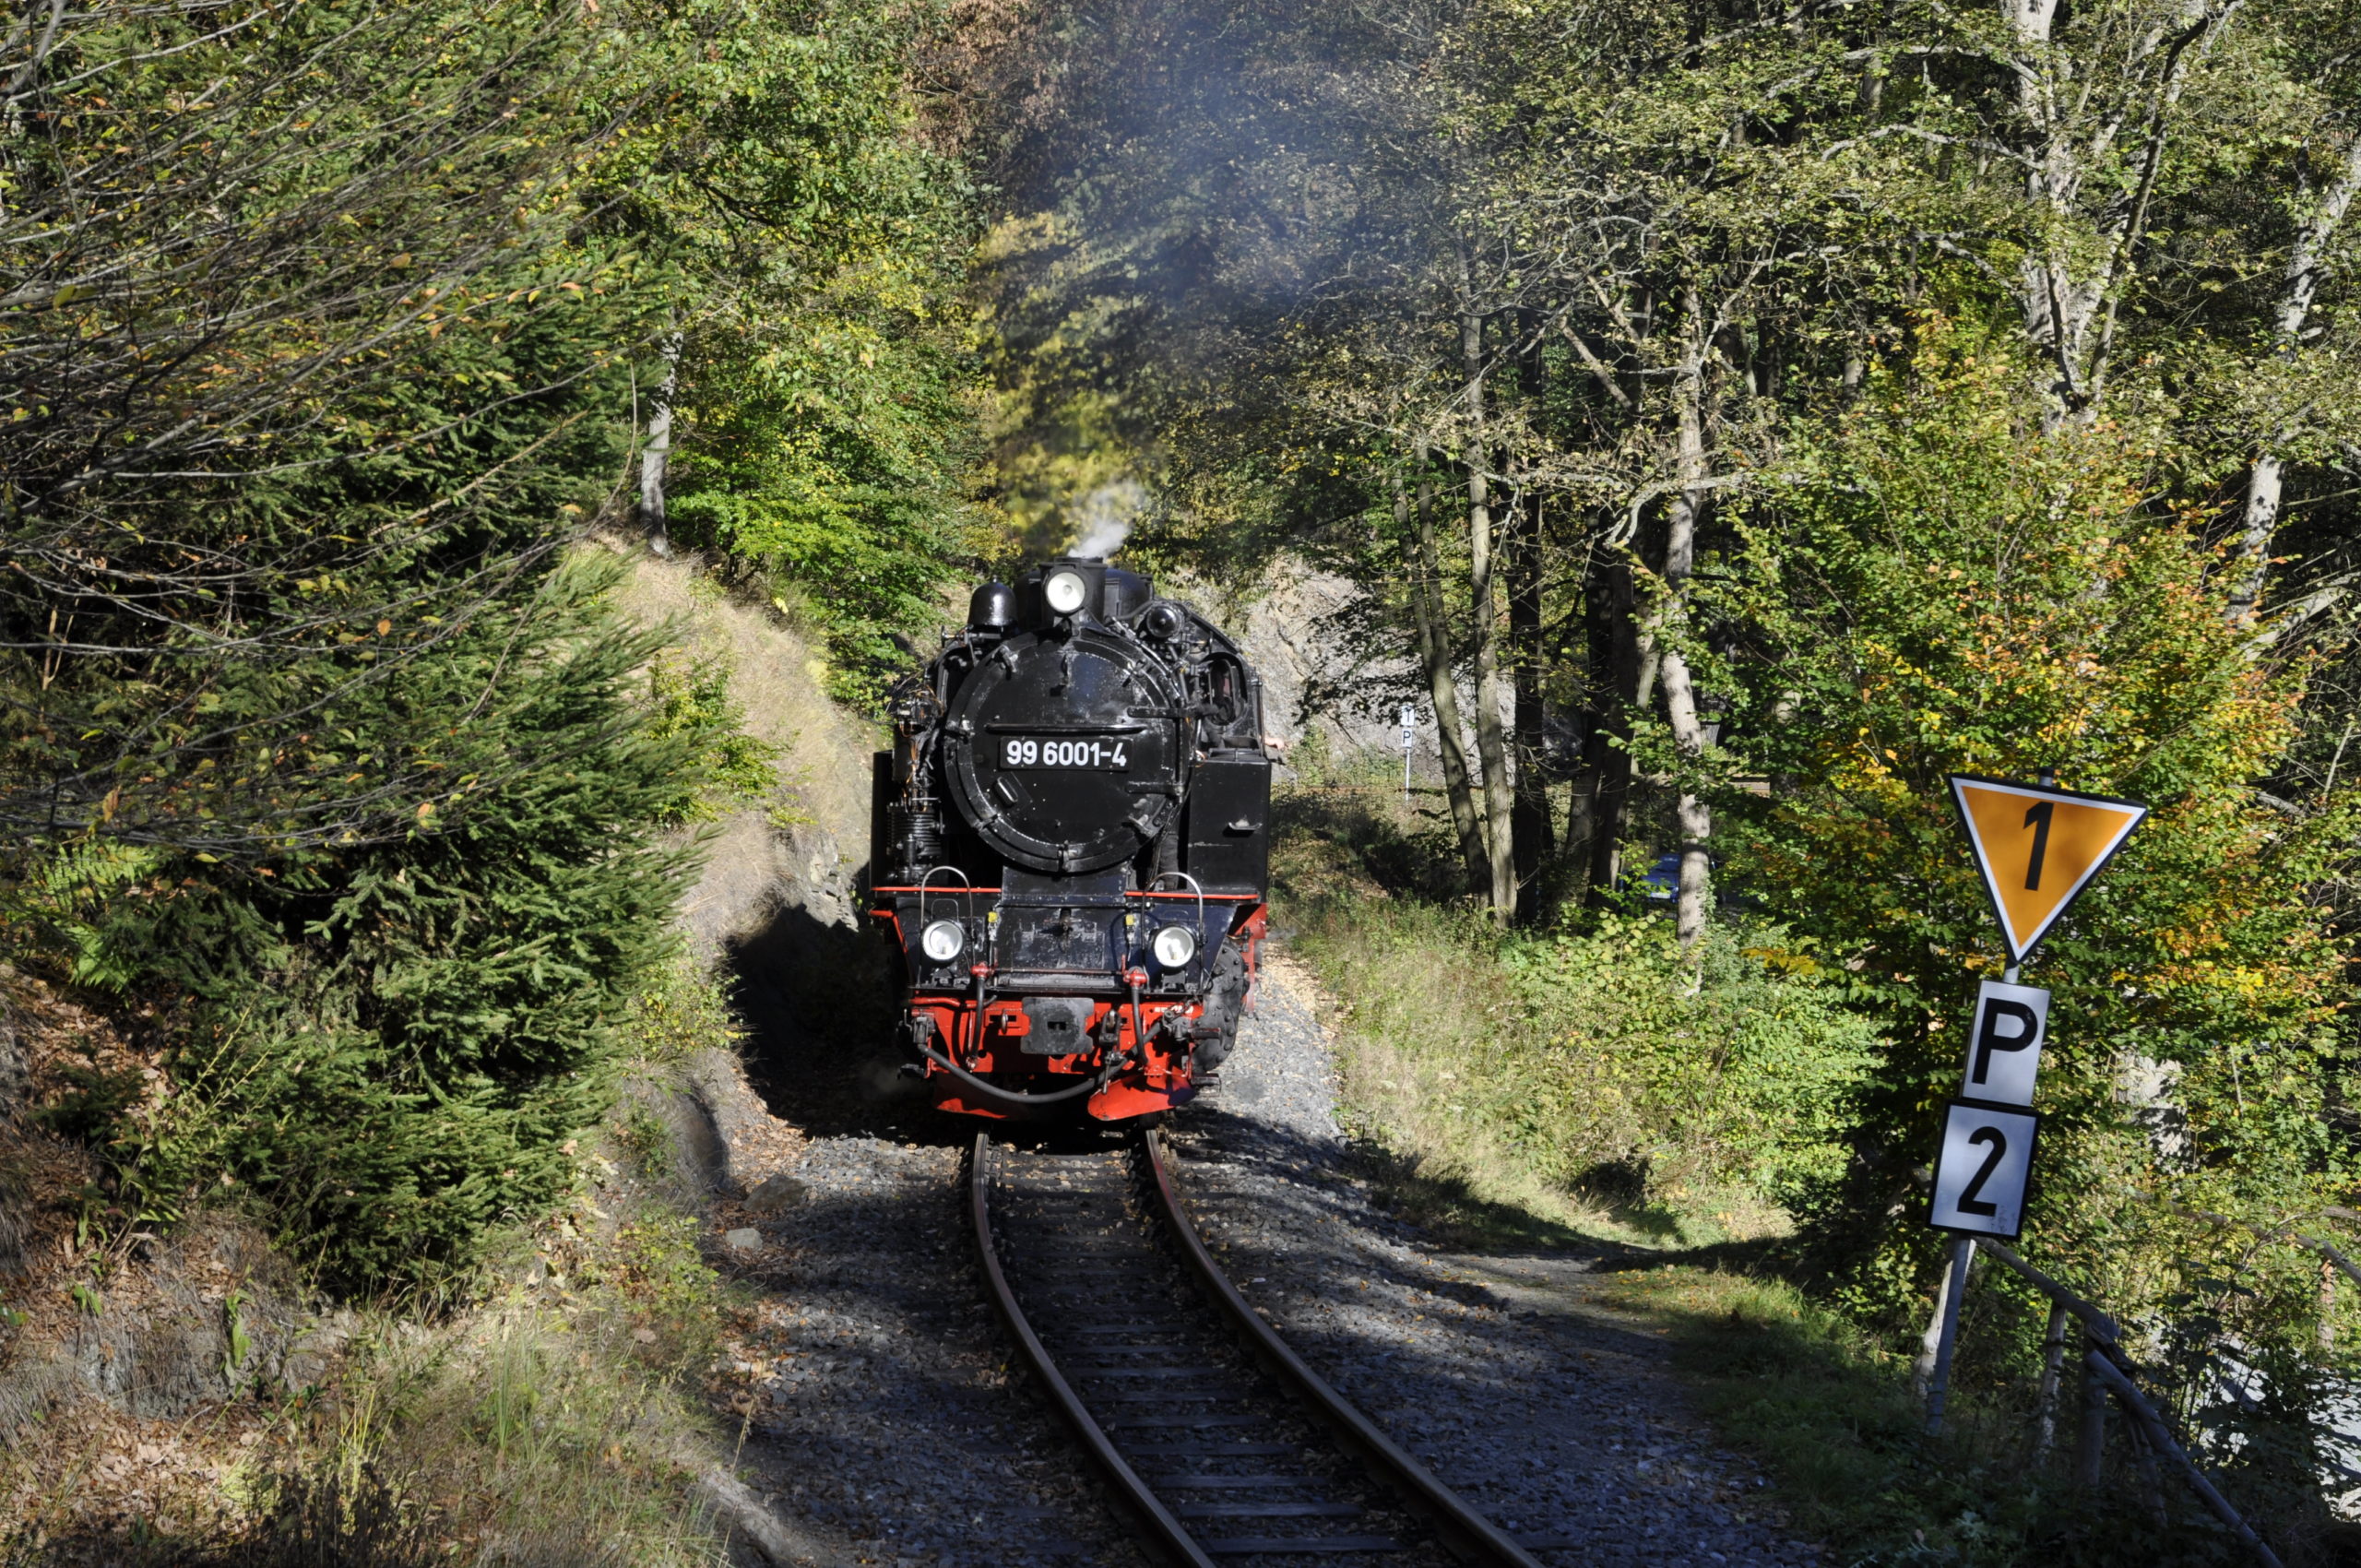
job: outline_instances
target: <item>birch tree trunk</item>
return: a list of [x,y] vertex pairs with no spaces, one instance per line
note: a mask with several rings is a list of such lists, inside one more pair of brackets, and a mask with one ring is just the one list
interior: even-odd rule
[[[2044,408],[2044,428],[2056,429],[2074,405],[2078,395],[2079,349],[2093,303],[2073,285],[2061,239],[2044,234],[2028,245],[2022,262],[2019,285],[2020,304],[2028,339],[2049,354],[2058,368]],[[2044,64],[2022,64],[2017,76],[2019,108],[2036,144],[2027,150],[2026,198],[2036,213],[2057,214],[2070,205],[2081,185],[2081,166],[2075,147],[2058,122],[2057,81]],[[1999,0],[2023,56],[2039,61],[2050,41],[2058,0]]]
[[650,552],[661,558],[671,554],[666,510],[666,489],[673,420],[672,400],[677,387],[678,367],[682,347],[682,337],[677,330],[664,339],[661,352],[666,373],[655,391],[640,462],[638,519]]
[[[1413,548],[1413,574],[1409,588],[1422,667],[1436,716],[1439,748],[1451,814],[1473,887],[1489,886],[1489,863],[1476,806],[1469,770],[1461,740],[1462,723],[1454,675],[1455,660],[1444,609],[1431,525],[1432,483],[1422,479],[1414,510],[1397,470],[1393,479],[1396,523]],[[1418,454],[1422,471],[1427,455],[1422,446]]]
[[1483,319],[1472,307],[1472,281],[1467,262],[1463,255],[1462,355],[1467,379],[1469,430],[1465,448],[1472,611],[1471,648],[1475,669],[1477,712],[1474,724],[1483,778],[1485,840],[1489,873],[1489,908],[1495,916],[1505,920],[1513,914],[1516,897],[1513,834],[1513,793],[1509,775],[1501,708],[1503,694],[1499,659],[1493,528],[1489,489],[1489,455],[1485,430],[1485,370],[1482,341]]
[[1704,932],[1712,903],[1710,853],[1713,822],[1711,808],[1697,793],[1693,767],[1706,747],[1691,673],[1679,646],[1679,632],[1687,609],[1686,589],[1693,571],[1697,529],[1706,499],[1707,464],[1703,434],[1703,378],[1706,344],[1696,291],[1691,289],[1684,301],[1689,325],[1686,362],[1679,376],[1675,474],[1680,484],[1669,505],[1660,600],[1651,617],[1657,672],[1663,683],[1667,715],[1685,775],[1678,794],[1677,815],[1681,839],[1676,917],[1677,937],[1683,950],[1692,950]]
[[[2045,430],[2095,418],[2107,376],[2121,297],[2147,228],[2148,210],[2173,127],[2172,115],[2189,79],[2190,69],[2246,0],[2185,0],[2154,8],[2115,59],[2070,59],[2052,40],[2060,0],[1999,0],[2020,50],[2014,61],[2019,111],[2029,136],[2023,153],[2034,231],[2019,275],[2020,303],[2030,341],[2048,357],[2056,370],[2043,415]],[[2139,172],[2130,182],[2103,180],[2089,193],[2093,171],[2123,164]],[[2094,91],[2107,71],[2120,74],[2112,93]],[[2095,208],[2079,219],[2087,193]]]
[[[2274,325],[2275,348],[2281,355],[2292,355],[2299,345],[2323,271],[2326,254],[2356,196],[2361,194],[2361,132],[2350,139],[2339,172],[2320,196],[2319,205],[2299,230],[2284,275],[2284,288]],[[2277,452],[2293,434],[2284,430],[2269,434],[2251,466],[2243,499],[2240,536],[2233,561],[2234,586],[2226,614],[2231,626],[2251,628],[2260,609],[2282,501],[2284,463]]]

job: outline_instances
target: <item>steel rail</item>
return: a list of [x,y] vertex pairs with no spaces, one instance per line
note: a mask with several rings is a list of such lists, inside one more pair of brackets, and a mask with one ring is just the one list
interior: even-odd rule
[[1177,1562],[1190,1568],[1216,1568],[1212,1560],[1120,1453],[1061,1372],[1031,1325],[1000,1263],[991,1228],[989,1201],[991,1151],[989,1134],[978,1134],[970,1164],[970,1216],[980,1268],[998,1311],[1038,1380],[1086,1453],[1121,1500],[1137,1516],[1154,1542]]
[[1179,1196],[1160,1131],[1149,1130],[1143,1137],[1154,1194],[1169,1229],[1205,1289],[1237,1328],[1253,1354],[1278,1373],[1317,1414],[1354,1449],[1383,1482],[1439,1525],[1443,1546],[1464,1561],[1479,1564],[1542,1568],[1535,1558],[1399,1446],[1297,1355],[1234,1286],[1204,1243]]

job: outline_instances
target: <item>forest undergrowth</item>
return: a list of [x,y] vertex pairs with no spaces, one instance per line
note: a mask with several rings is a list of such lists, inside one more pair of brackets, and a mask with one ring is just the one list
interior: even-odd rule
[[[736,1301],[699,1253],[701,1178],[680,1170],[676,1141],[660,1112],[685,1062],[734,1038],[718,986],[679,965],[655,972],[633,997],[620,1039],[615,1110],[565,1146],[565,1195],[549,1210],[500,1227],[468,1276],[445,1278],[436,1299],[362,1300],[310,1321],[318,1356],[267,1364],[253,1348],[297,1302],[234,1290],[227,1297],[229,1394],[184,1419],[146,1419],[77,1404],[0,1454],[0,1561],[13,1567],[104,1561],[136,1568],[337,1563],[341,1568],[417,1568],[457,1561],[690,1567],[725,1561],[721,1534],[699,1505],[698,1480],[730,1461],[731,1431],[718,1354]],[[136,1308],[146,1282],[140,1257],[87,1259],[85,1308],[95,1317]],[[224,1212],[212,1229],[244,1223]]]
[[1797,975],[1808,964],[1775,925],[1734,923],[1714,931],[1696,971],[1684,964],[1667,922],[1635,898],[1628,909],[1509,934],[1467,901],[1453,897],[1455,850],[1430,803],[1405,814],[1387,786],[1357,782],[1347,772],[1302,784],[1280,797],[1275,882],[1281,925],[1325,980],[1354,1045],[1342,1068],[1357,1132],[1394,1164],[1398,1192],[1428,1225],[1474,1242],[1554,1234],[1639,1246],[1698,1246],[1786,1234],[1791,1203],[1841,1168],[1841,1105],[1873,1057],[1875,1028],[1844,1008],[1834,989]]

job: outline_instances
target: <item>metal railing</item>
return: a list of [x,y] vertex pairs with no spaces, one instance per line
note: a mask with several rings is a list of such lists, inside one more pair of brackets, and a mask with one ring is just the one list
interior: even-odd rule
[[[2284,1568],[2279,1557],[2225,1498],[2174,1432],[2172,1423],[2134,1381],[2140,1367],[2123,1348],[2118,1320],[1993,1238],[1962,1238],[1939,1287],[1932,1317],[1912,1378],[1928,1407],[1928,1432],[1939,1431],[1949,1365],[1938,1361],[1940,1325],[1958,1308],[1952,1299],[1955,1281],[1964,1282],[1980,1249],[2049,1301],[2035,1409],[2035,1455],[2045,1456],[2056,1443],[2069,1347],[2079,1332],[2080,1408],[2072,1474],[2077,1486],[2095,1489],[2103,1479],[2109,1399],[2115,1403],[2135,1448],[2133,1459],[2153,1513],[2164,1510],[2161,1468],[2167,1465],[2214,1516],[2264,1565]],[[2263,1224],[2150,1198],[2157,1208],[2172,1217],[2248,1233],[2259,1243],[2310,1253],[2321,1260],[2316,1340],[2324,1356],[2332,1350],[2338,1277],[2361,1286],[2361,1265],[2333,1242],[2302,1229],[2300,1218]],[[2326,1205],[2315,1211],[2321,1218],[2361,1224],[2361,1210]]]
[[2070,1289],[1996,1240],[1983,1239],[1976,1245],[2044,1295],[2050,1302],[2036,1407],[2036,1455],[2046,1453],[2054,1443],[2067,1346],[2072,1323],[2079,1323],[2083,1344],[2079,1360],[2082,1382],[2073,1474],[2078,1485],[2094,1489],[2101,1482],[2106,1438],[2106,1403],[2112,1397],[2141,1450],[2134,1457],[2154,1502],[2161,1502],[2154,1468],[2159,1459],[2168,1464],[2195,1495],[2266,1568],[2284,1568],[2279,1558],[2221,1492],[2174,1434],[2169,1422],[2132,1379],[2133,1365],[2121,1348],[2119,1327],[2112,1316]]

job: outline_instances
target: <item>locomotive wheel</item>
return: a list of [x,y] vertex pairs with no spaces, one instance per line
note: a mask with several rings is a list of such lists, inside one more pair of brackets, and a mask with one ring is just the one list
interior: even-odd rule
[[1197,1025],[1195,1060],[1201,1072],[1217,1068],[1233,1049],[1249,982],[1243,946],[1235,937],[1226,942],[1216,962],[1215,971],[1203,1015]]

